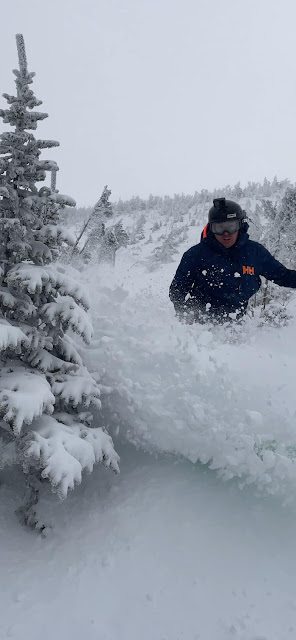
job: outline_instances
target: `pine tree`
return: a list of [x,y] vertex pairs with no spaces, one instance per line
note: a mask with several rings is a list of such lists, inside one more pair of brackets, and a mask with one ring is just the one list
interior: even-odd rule
[[98,263],[100,248],[105,231],[105,221],[113,216],[112,204],[109,200],[111,193],[107,186],[105,186],[101,195],[84,224],[82,229],[78,236],[74,246],[73,253],[77,250],[78,245],[85,232],[88,232],[88,237],[81,251],[79,251],[79,255],[83,255],[83,259],[88,262],[92,260]]
[[163,238],[163,243],[159,246],[154,249],[151,255],[148,260],[149,268],[152,271],[157,268],[161,264],[165,264],[170,263],[174,261],[174,257],[178,252],[177,247],[181,244],[186,241],[188,228],[185,224],[183,227],[173,228],[167,236]]
[[249,228],[249,233],[252,240],[260,242],[259,241],[261,240],[263,229],[261,222],[262,208],[257,202],[253,214],[252,212],[250,216],[248,216]]
[[295,255],[296,247],[296,188],[288,187],[279,207],[275,211],[275,217],[269,226],[264,239],[267,247],[277,259],[284,263],[287,267],[295,269],[296,265],[296,259]]
[[120,247],[126,247],[128,243],[129,237],[127,233],[124,229],[122,225],[122,220],[119,220],[116,224],[108,228],[104,234],[102,240],[100,248],[99,259],[100,262],[106,262],[111,263],[114,267],[115,263],[116,253]]
[[145,233],[144,229],[146,222],[146,217],[144,213],[141,213],[137,219],[131,234],[130,240],[130,244],[136,244],[142,240],[145,239]]
[[[281,203],[278,209],[270,207],[267,210],[271,212],[271,221],[261,241],[273,255],[288,268],[296,269],[296,260],[295,256],[296,248],[296,189],[289,187],[286,191]],[[280,288],[272,283],[266,281],[263,288],[263,297],[262,306],[264,319],[275,325],[284,324],[289,320],[290,316],[286,309],[291,296],[291,290],[284,288]]]
[[264,215],[268,221],[268,222],[272,221],[272,223],[275,219],[277,214],[277,206],[269,199],[266,199],[262,200],[262,206]]
[[271,189],[272,191],[271,185],[269,180],[265,177],[263,183],[262,191],[264,197],[269,197],[271,194]]
[[36,139],[32,133],[48,114],[32,110],[41,104],[30,87],[34,74],[28,71],[23,35],[16,35],[20,69],[14,71],[17,90],[16,96],[4,95],[10,108],[0,110],[0,117],[14,129],[0,135],[0,229],[1,237],[0,260],[0,418],[0,465],[20,464],[27,477],[25,504],[20,511],[24,522],[38,527],[38,520],[35,509],[41,482],[48,481],[59,496],[66,497],[68,490],[81,481],[83,470],[91,471],[95,462],[101,462],[118,472],[118,457],[113,448],[112,440],[101,427],[91,427],[92,414],[88,407],[100,408],[100,392],[97,384],[83,364],[73,340],[66,332],[70,329],[88,343],[91,337],[91,323],[88,313],[88,303],[81,286],[66,276],[64,268],[57,268],[50,264],[63,243],[71,241],[69,236],[58,223],[59,210],[66,205],[76,205],[73,199],[47,187],[37,188],[37,183],[45,180],[47,170],[56,173],[58,168],[55,162],[39,159],[42,149],[56,147],[58,142]]
[[242,198],[244,194],[243,193],[242,189],[240,185],[240,182],[239,182],[235,185],[234,186],[232,192],[232,197],[234,200]]

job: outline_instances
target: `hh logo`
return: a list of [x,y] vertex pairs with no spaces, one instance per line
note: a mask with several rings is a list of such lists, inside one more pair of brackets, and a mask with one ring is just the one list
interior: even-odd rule
[[247,266],[243,266],[243,274],[255,275],[254,274],[254,267]]

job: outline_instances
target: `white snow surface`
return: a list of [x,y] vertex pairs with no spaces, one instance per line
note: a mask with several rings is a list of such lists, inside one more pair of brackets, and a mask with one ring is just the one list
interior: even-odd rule
[[136,456],[132,446],[121,448],[121,476],[114,476],[100,467],[61,504],[50,497],[42,505],[42,516],[54,522],[54,528],[45,539],[16,525],[13,509],[18,503],[14,488],[6,481],[1,488],[2,497],[0,511],[2,538],[0,561],[5,578],[2,582],[0,632],[2,638],[41,640],[99,640],[152,640],[292,640],[296,631],[295,560],[296,521],[294,512],[269,499],[264,501],[257,499],[251,488],[241,491],[234,482],[224,484],[207,468],[180,461],[152,457],[139,451]]
[[0,638],[38,640],[173,640],[288,640],[296,638],[295,544],[296,524],[296,477],[294,448],[296,444],[295,404],[296,320],[294,296],[289,309],[295,316],[286,328],[258,328],[255,317],[235,328],[211,328],[207,326],[186,326],[177,322],[167,292],[182,252],[197,241],[191,236],[174,261],[149,272],[146,260],[153,247],[144,244],[138,261],[129,250],[120,249],[114,266],[87,267],[80,275],[80,286],[91,294],[94,341],[87,347],[81,347],[80,354],[100,383],[103,418],[122,460],[120,477],[99,466],[61,503],[49,492],[43,498],[37,515],[49,525],[44,538],[20,527],[13,512],[19,503],[23,480],[19,471],[2,471],[0,512],[2,536],[0,559],[3,575],[1,594]]

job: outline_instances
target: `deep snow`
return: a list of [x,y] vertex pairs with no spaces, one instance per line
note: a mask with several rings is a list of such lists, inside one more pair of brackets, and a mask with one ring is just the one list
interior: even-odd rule
[[[40,516],[52,526],[45,539],[19,526],[13,511],[19,505],[22,477],[15,472],[2,474],[0,515],[2,535],[0,550],[2,574],[0,638],[59,640],[240,640],[287,640],[296,637],[295,544],[296,522],[296,485],[294,464],[285,454],[285,445],[296,443],[294,375],[296,354],[295,319],[285,329],[258,328],[255,319],[248,318],[242,328],[222,330],[179,325],[167,297],[167,288],[178,262],[149,273],[145,261],[145,246],[138,260],[128,251],[120,250],[115,267],[85,268],[80,279],[91,294],[95,331],[93,344],[80,352],[102,382],[103,418],[110,428],[121,457],[121,475],[117,477],[99,467],[62,503],[48,492],[40,506]],[[281,444],[280,452],[259,457],[254,454],[254,443],[276,438]],[[225,483],[219,475],[230,479]]]
[[114,477],[106,470],[99,468],[64,503],[58,504],[52,496],[43,502],[43,511],[54,523],[54,530],[44,539],[16,525],[13,508],[17,503],[14,487],[2,485],[1,527],[2,531],[1,557],[2,577],[0,637],[36,640],[81,640],[137,640],[213,640],[286,640],[296,637],[295,553],[296,513],[281,506],[274,498],[258,499],[251,488],[240,491],[235,482],[223,483],[206,467],[192,465],[184,461],[152,457],[139,451],[136,456],[132,446],[121,447],[122,470],[121,477]]

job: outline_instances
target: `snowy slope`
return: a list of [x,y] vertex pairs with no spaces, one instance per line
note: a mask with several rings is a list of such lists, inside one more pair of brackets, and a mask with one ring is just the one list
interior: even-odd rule
[[125,447],[120,450],[122,461],[122,475],[113,479],[107,471],[99,469],[60,506],[50,498],[42,508],[54,522],[54,531],[45,540],[17,526],[14,519],[13,509],[15,498],[10,486],[2,486],[1,515],[2,543],[0,551],[2,572],[6,579],[2,580],[0,638],[42,640],[116,640],[197,640],[291,640],[296,635],[295,555],[296,513],[280,506],[274,499],[258,500],[251,489],[241,492],[235,484],[221,483],[210,470],[181,462],[152,457]]
[[[44,497],[39,513],[52,527],[45,539],[19,527],[14,515],[21,489],[21,477],[5,473],[0,484],[2,543],[0,549],[2,574],[0,638],[59,640],[228,640],[287,640],[296,637],[295,552],[296,514],[294,464],[282,452],[254,458],[254,440],[278,438],[283,447],[296,441],[294,377],[296,351],[295,319],[284,329],[259,329],[252,318],[236,331],[211,331],[206,327],[185,327],[177,322],[166,293],[182,251],[198,239],[200,230],[191,226],[188,240],[181,247],[175,263],[160,266],[156,271],[150,271],[145,260],[154,248],[145,242],[119,251],[115,269],[87,267],[79,277],[91,294],[95,335],[91,347],[80,351],[103,383],[102,396],[105,424],[110,427],[121,457],[121,476],[115,477],[100,467],[61,504],[50,494]],[[197,461],[202,457],[230,480],[224,482],[215,471]]]

